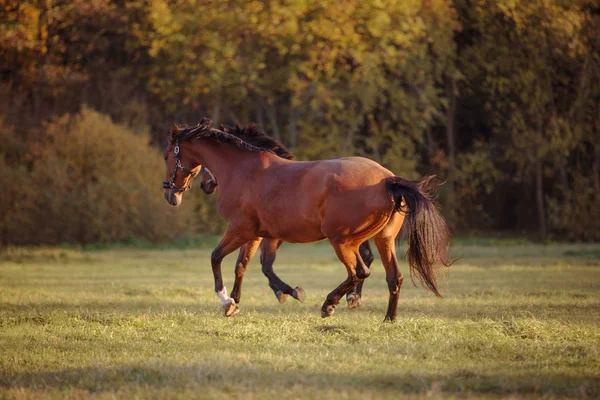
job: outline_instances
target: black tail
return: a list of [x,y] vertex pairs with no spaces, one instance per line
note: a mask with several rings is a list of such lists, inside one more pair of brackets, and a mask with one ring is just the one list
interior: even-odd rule
[[387,178],[388,190],[394,200],[396,211],[406,213],[404,224],[407,224],[408,242],[407,256],[410,269],[410,274],[414,284],[415,275],[422,285],[433,292],[437,297],[442,297],[438,290],[437,273],[440,268],[450,266],[448,247],[449,233],[445,222],[433,202],[436,190],[439,185],[434,175],[426,177],[420,181],[410,181],[397,176]]

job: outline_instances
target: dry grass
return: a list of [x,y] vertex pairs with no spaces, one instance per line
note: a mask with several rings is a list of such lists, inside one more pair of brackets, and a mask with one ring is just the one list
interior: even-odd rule
[[[307,289],[307,301],[302,305],[291,299],[279,306],[254,260],[245,281],[240,314],[228,319],[221,317],[219,303],[212,289],[208,247],[198,250],[154,250],[126,249],[95,251],[54,248],[5,250],[0,258],[0,398],[216,398],[224,395],[230,398],[450,398],[512,397],[517,398],[597,398],[600,394],[600,246],[554,244],[545,246],[516,242],[460,241],[452,250],[462,259],[451,268],[445,299],[439,300],[423,290],[405,283],[396,324],[382,324],[387,304],[387,289],[381,264],[375,260],[373,273],[365,285],[363,308],[351,312],[341,303],[332,319],[321,319],[319,309],[326,294],[344,279],[346,272],[327,245],[285,245],[280,252],[275,268],[284,280]],[[231,289],[233,256],[226,258],[225,278]]]

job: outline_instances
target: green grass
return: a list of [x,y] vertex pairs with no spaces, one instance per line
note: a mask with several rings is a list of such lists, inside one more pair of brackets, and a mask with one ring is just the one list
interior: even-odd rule
[[[240,314],[228,319],[222,317],[210,270],[210,245],[197,250],[125,248],[93,249],[62,248],[8,249],[0,254],[0,398],[234,398],[247,399],[280,398],[480,398],[497,397],[528,398],[600,398],[600,245],[536,244],[517,240],[456,240],[452,254],[461,259],[451,268],[442,300],[404,281],[396,324],[382,323],[387,305],[387,289],[381,264],[377,259],[365,287],[362,308],[350,312],[342,301],[333,317],[321,320],[320,307],[327,293],[345,279],[345,270],[327,245],[283,245],[275,268],[288,283],[305,287],[308,297],[303,305],[290,298],[280,306],[265,282],[256,256],[246,276]],[[229,290],[232,286],[234,255],[225,259],[224,276]],[[403,262],[402,271],[408,276],[408,268]]]

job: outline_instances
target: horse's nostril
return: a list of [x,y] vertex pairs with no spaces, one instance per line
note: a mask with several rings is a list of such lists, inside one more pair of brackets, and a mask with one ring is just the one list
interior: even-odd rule
[[164,193],[165,200],[170,204],[173,205],[174,203],[174,195],[172,191],[169,191]]

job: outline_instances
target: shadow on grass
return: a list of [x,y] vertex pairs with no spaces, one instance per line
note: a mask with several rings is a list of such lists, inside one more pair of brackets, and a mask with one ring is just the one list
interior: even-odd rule
[[284,393],[295,385],[301,384],[304,392],[311,395],[324,389],[335,392],[361,391],[376,394],[404,394],[433,393],[438,394],[535,395],[541,395],[595,398],[600,395],[600,381],[598,376],[589,375],[571,376],[549,372],[512,373],[508,372],[489,374],[471,370],[462,370],[450,374],[430,373],[406,373],[392,372],[384,374],[371,374],[367,371],[352,374],[332,372],[319,373],[296,370],[279,371],[265,366],[258,366],[248,363],[240,365],[219,361],[182,365],[163,363],[125,365],[112,368],[82,368],[0,375],[0,387],[5,389],[64,390],[76,389],[94,393],[113,392],[124,390],[156,388],[178,391],[184,388],[198,388],[203,390],[226,391],[233,386],[244,388],[244,392],[262,392],[266,389]]
[[[0,313],[4,313],[5,321],[0,320],[0,326],[4,326],[37,321],[41,324],[51,323],[53,313],[68,313],[84,319],[92,319],[99,318],[105,322],[113,319],[128,318],[134,315],[158,315],[169,313],[187,312],[217,318],[223,318],[221,307],[216,300],[208,304],[205,300],[198,302],[186,298],[170,301],[153,298],[122,301],[93,301],[77,303],[46,302],[26,304],[14,304],[0,303]],[[417,317],[425,317],[457,320],[504,319],[508,317],[533,317],[545,320],[551,319],[575,321],[596,321],[600,316],[600,302],[549,302],[541,304],[523,302],[523,304],[496,304],[492,298],[481,301],[475,301],[459,306],[452,304],[412,304],[410,300],[401,302],[398,309],[398,318]],[[317,305],[296,303],[279,305],[273,297],[273,305],[240,304],[241,316],[247,313],[258,314],[258,317],[265,318],[278,313],[295,314],[299,316],[313,315],[320,316],[320,300]],[[367,314],[379,314],[383,320],[388,302],[371,300],[366,298],[359,309],[348,310],[343,300],[336,308],[336,314],[327,320],[333,323],[344,320],[346,314],[354,315]]]

